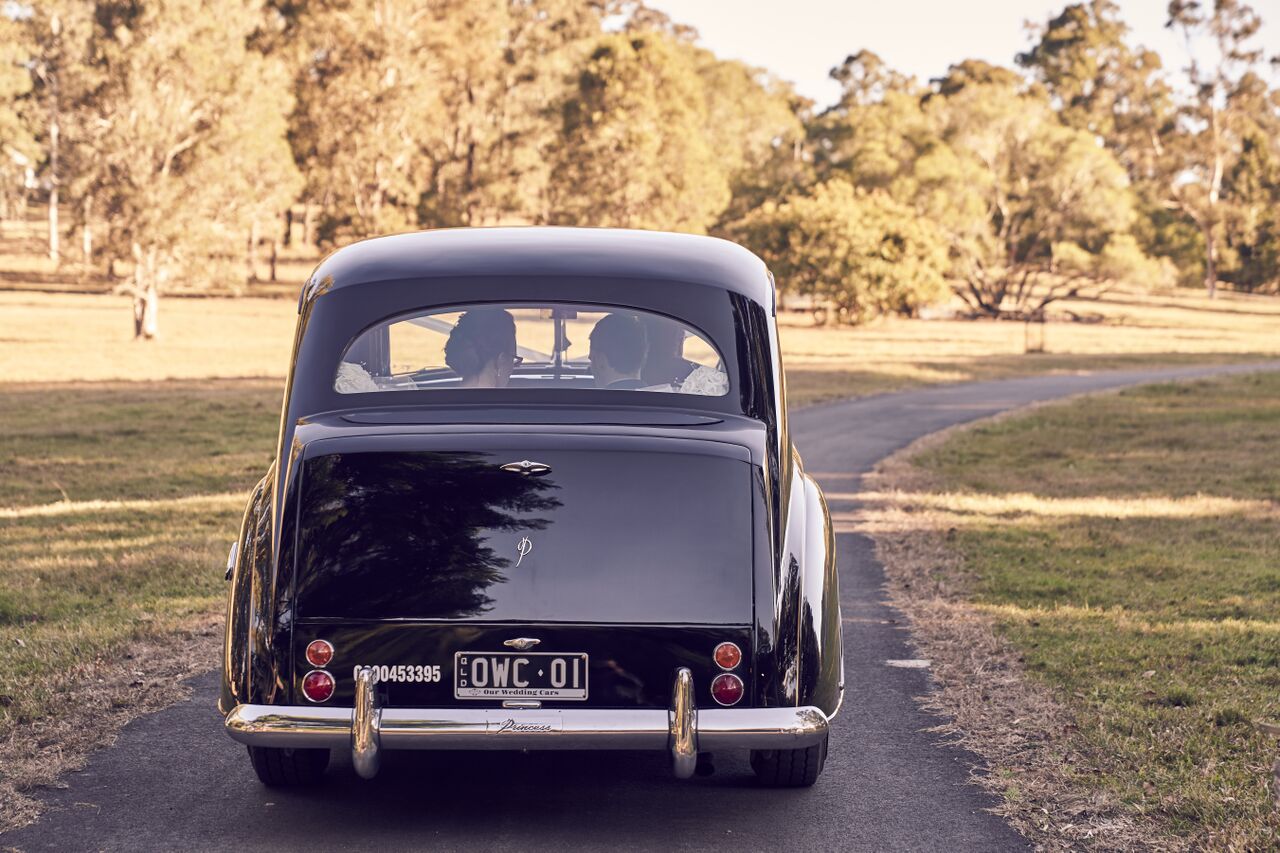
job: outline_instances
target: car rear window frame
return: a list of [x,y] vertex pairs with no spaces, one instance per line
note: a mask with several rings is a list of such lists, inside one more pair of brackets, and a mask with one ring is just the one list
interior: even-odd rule
[[[742,415],[771,424],[776,382],[766,308],[745,295],[719,284],[685,280],[637,278],[623,274],[606,276],[469,276],[393,279],[336,285],[321,281],[302,304],[284,407],[290,420],[363,409],[409,408],[425,413],[436,407],[503,407],[532,405],[611,406],[682,409],[726,415]],[[426,395],[411,390],[342,395],[333,390],[333,378],[344,349],[360,333],[392,317],[421,313],[445,305],[509,303],[531,292],[546,301],[563,301],[646,311],[671,317],[704,335],[723,355],[730,381],[730,393],[719,397],[600,389],[485,389],[443,390]]]

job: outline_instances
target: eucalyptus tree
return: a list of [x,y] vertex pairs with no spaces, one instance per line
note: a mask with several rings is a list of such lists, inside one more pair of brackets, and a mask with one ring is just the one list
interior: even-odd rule
[[25,196],[26,173],[40,159],[30,101],[33,84],[27,65],[34,46],[28,38],[29,32],[24,23],[8,15],[0,14],[0,221],[10,218],[16,209],[16,202]]
[[[1127,234],[1134,218],[1133,195],[1124,169],[1110,152],[1098,146],[1092,134],[1062,125],[1041,93],[1021,90],[1002,82],[967,82],[960,87],[944,81],[938,88],[951,94],[930,99],[926,108],[933,124],[953,156],[933,159],[928,169],[918,169],[917,209],[933,211],[951,239],[957,294],[976,311],[994,315],[1011,310],[1035,315],[1055,300],[1080,293],[1083,287],[1102,278],[1092,260],[1102,254],[1110,242]],[[984,211],[980,218],[969,215],[976,206]]]
[[320,0],[298,8],[291,35],[300,54],[294,86],[298,98],[289,124],[294,156],[306,180],[305,199],[321,208],[319,237],[325,244],[413,227],[418,196],[413,167],[425,134],[446,134],[440,82],[447,72],[432,48],[442,37],[428,5],[395,0],[367,4]]
[[20,102],[40,147],[38,161],[42,182],[48,192],[48,255],[56,265],[62,259],[61,238],[63,227],[59,220],[60,207],[70,194],[78,197],[81,159],[89,155],[82,148],[95,132],[85,120],[83,108],[100,82],[89,55],[89,39],[93,26],[94,4],[75,0],[41,0],[20,8],[22,14],[4,15],[17,30],[18,41],[8,44],[10,50],[17,48],[26,54],[21,64],[30,72],[32,85],[29,95]]
[[559,134],[547,151],[552,173],[549,183],[549,221],[562,224],[584,224],[706,232],[730,200],[729,175],[707,135],[707,102],[695,62],[688,51],[662,31],[603,35],[578,65],[569,92],[555,107],[560,121]]
[[1225,177],[1241,157],[1245,135],[1255,123],[1253,110],[1261,107],[1275,124],[1276,99],[1249,97],[1250,91],[1262,84],[1257,72],[1265,56],[1255,40],[1263,21],[1251,5],[1239,0],[1215,0],[1211,9],[1194,0],[1171,0],[1168,26],[1182,33],[1187,43],[1187,63],[1183,70],[1191,95],[1181,108],[1178,129],[1162,143],[1172,164],[1167,189],[1168,204],[1188,216],[1200,230],[1204,246],[1204,286],[1211,297],[1217,290],[1219,256],[1230,211],[1222,189]]
[[299,187],[286,139],[286,116],[291,102],[284,70],[248,44],[262,22],[262,3],[251,0],[147,0],[127,3],[100,2],[96,5],[89,55],[102,79],[87,106],[94,155],[83,190],[100,200],[108,227],[106,250],[113,258],[133,262],[135,336],[149,338],[158,334],[158,295],[165,290],[202,288],[219,280],[244,280],[238,263],[253,222],[278,214],[294,197]]
[[795,92],[792,86],[767,72],[735,60],[721,60],[708,50],[690,46],[706,106],[704,132],[720,167],[727,176],[731,192],[730,202],[718,215],[717,229],[721,229],[768,200],[782,201],[810,182],[804,144],[806,131],[803,123],[811,104]]

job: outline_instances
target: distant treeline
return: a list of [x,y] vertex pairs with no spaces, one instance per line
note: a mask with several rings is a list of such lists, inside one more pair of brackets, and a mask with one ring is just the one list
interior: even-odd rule
[[884,312],[909,313],[953,289],[979,314],[1036,313],[1054,299],[1117,280],[1275,291],[1280,280],[1280,98],[1256,43],[1259,15],[1239,0],[1169,3],[1169,23],[1197,47],[1185,56],[1164,58],[1133,44],[1111,0],[1072,4],[1039,27],[1009,68],[958,58],[945,77],[924,83],[897,73],[868,49],[852,54],[831,71],[844,92],[836,105],[821,111],[769,72],[717,57],[697,44],[695,32],[634,0],[15,0],[0,10],[0,217],[36,197],[73,212],[87,262],[129,270],[140,295],[243,275],[246,253],[286,232],[286,211],[306,210],[307,230],[322,249],[375,234],[427,227],[521,223],[638,227],[720,234],[744,242],[768,259],[785,291],[813,295],[853,322]]

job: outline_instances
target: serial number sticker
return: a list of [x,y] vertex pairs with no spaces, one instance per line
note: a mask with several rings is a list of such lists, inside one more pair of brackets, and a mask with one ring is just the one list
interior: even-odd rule
[[442,681],[442,674],[440,665],[372,665],[358,664],[353,667],[352,678],[356,678],[361,670],[367,667],[372,670],[374,683],[393,682],[420,683],[433,683]]
[[523,653],[490,652],[456,652],[455,656],[454,679],[454,696],[459,699],[550,699],[582,701],[588,699],[588,656],[584,653],[527,652]]

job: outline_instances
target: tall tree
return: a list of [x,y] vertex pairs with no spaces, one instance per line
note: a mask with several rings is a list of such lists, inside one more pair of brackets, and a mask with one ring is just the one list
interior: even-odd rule
[[20,20],[27,34],[30,55],[27,61],[34,82],[33,101],[34,123],[42,148],[42,182],[48,189],[48,255],[55,264],[61,261],[61,224],[59,220],[60,205],[66,198],[64,191],[78,175],[77,146],[91,131],[82,108],[97,86],[98,80],[88,54],[90,34],[93,26],[94,4],[73,0],[46,0],[32,5]]
[[549,219],[554,223],[631,227],[706,232],[729,201],[728,175],[707,138],[706,99],[697,70],[687,51],[661,33],[614,33],[601,38],[578,68],[570,94],[557,105],[562,130],[548,151],[551,168]]
[[1032,71],[1052,96],[1062,122],[1070,127],[1087,131],[1099,137],[1126,167],[1132,181],[1138,183],[1159,178],[1162,164],[1158,162],[1158,141],[1173,129],[1176,114],[1172,91],[1164,77],[1161,59],[1154,51],[1128,45],[1129,28],[1120,17],[1118,6],[1111,0],[1090,0],[1070,4],[1037,31],[1032,49],[1018,55],[1017,62]]
[[566,75],[589,39],[600,33],[600,13],[594,4],[565,0],[444,0],[430,5],[406,0],[354,3],[349,0],[322,0],[288,10],[292,42],[298,46],[298,106],[291,124],[296,157],[307,178],[307,199],[323,208],[320,234],[324,243],[421,226],[482,225],[506,221],[536,221],[544,217],[548,167],[543,152],[558,128],[547,116],[547,105],[562,98]]
[[0,14],[0,220],[10,218],[16,202],[23,194],[27,171],[33,167],[39,156],[28,97],[34,88],[27,65],[35,48],[28,29],[22,22],[6,14]]
[[413,226],[418,195],[412,168],[426,134],[446,134],[439,82],[446,73],[431,49],[440,39],[431,7],[402,0],[382,0],[368,4],[334,0],[317,0],[298,11],[292,35],[302,54],[296,83],[297,105],[292,117],[290,137],[297,161],[306,177],[306,199],[321,207],[320,238],[324,245],[408,228]]
[[1239,0],[1215,0],[1211,9],[1204,8],[1198,0],[1172,0],[1169,4],[1168,26],[1181,32],[1187,43],[1186,81],[1192,92],[1191,100],[1183,106],[1178,130],[1164,144],[1173,165],[1168,169],[1168,203],[1192,219],[1202,234],[1204,245],[1204,287],[1211,298],[1217,291],[1219,255],[1227,213],[1222,192],[1224,177],[1241,154],[1243,133],[1249,123],[1248,98],[1240,95],[1253,84],[1253,70],[1264,57],[1255,40],[1262,20],[1253,7]]
[[770,199],[780,202],[808,182],[803,145],[805,133],[803,121],[810,103],[795,93],[793,87],[764,71],[735,60],[720,60],[704,48],[688,47],[700,78],[706,106],[704,134],[728,179],[731,191],[731,202],[719,215],[719,225],[734,221]]
[[423,137],[421,151],[424,158],[420,220],[425,225],[474,225],[539,221],[546,216],[546,188],[550,170],[544,154],[559,128],[547,112],[547,105],[562,100],[567,88],[566,75],[600,33],[600,13],[593,5],[574,0],[453,0],[440,6],[436,16],[445,35],[436,50],[437,60],[449,71],[442,85],[443,125],[449,133]]
[[[933,168],[918,192],[917,209],[932,210],[950,233],[957,277],[963,282],[955,292],[976,310],[995,315],[1012,308],[1036,314],[1052,301],[1079,293],[1084,285],[1100,278],[1090,259],[1102,253],[1110,241],[1127,233],[1133,217],[1133,198],[1124,170],[1111,154],[1097,145],[1091,134],[1062,125],[1041,94],[1021,92],[1001,82],[967,82],[960,86],[939,86],[952,94],[930,100],[927,111],[955,158],[935,161],[945,172]],[[972,219],[962,212],[981,204],[985,215]]]
[[243,242],[254,222],[279,214],[299,189],[285,135],[289,96],[284,70],[248,46],[263,18],[259,0],[151,0],[145,2],[98,2],[91,52],[103,75],[103,84],[93,98],[96,160],[85,190],[101,200],[110,229],[107,251],[134,264],[135,332],[140,338],[156,335],[158,294],[168,287],[200,287],[221,276],[238,279]]
[[1223,194],[1229,214],[1225,230],[1225,247],[1231,259],[1221,275],[1241,290],[1280,290],[1280,153],[1276,136],[1266,134],[1258,130],[1250,130],[1242,139],[1241,154],[1223,179]]

